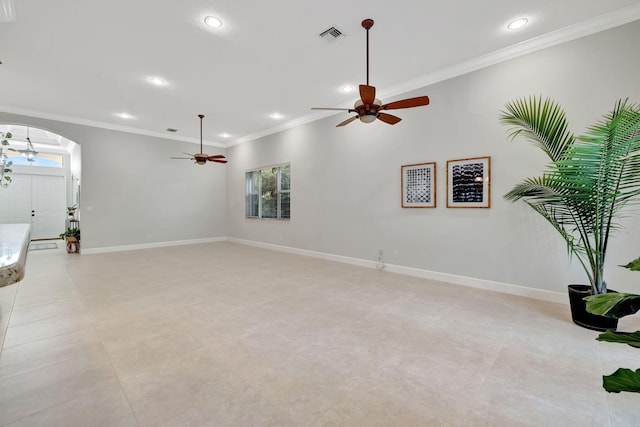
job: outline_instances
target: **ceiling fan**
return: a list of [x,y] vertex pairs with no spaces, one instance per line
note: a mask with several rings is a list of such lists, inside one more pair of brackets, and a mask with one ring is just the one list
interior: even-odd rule
[[18,152],[22,154],[22,156],[26,157],[27,162],[34,162],[36,157],[38,153],[34,148],[29,136],[29,129],[27,126],[27,135],[25,139],[27,143],[27,148],[23,150],[18,150],[11,148],[6,149],[9,151]]
[[341,108],[311,108],[314,110],[332,110],[345,111],[358,114],[338,124],[336,127],[344,126],[357,119],[364,123],[370,123],[378,119],[386,123],[393,125],[402,120],[399,117],[382,112],[388,110],[425,106],[429,104],[429,98],[425,96],[410,98],[385,104],[375,97],[376,93],[375,87],[369,85],[369,31],[375,22],[371,19],[364,19],[361,24],[366,31],[367,61],[367,81],[366,85],[359,85],[360,99],[354,103],[354,107],[349,109]]
[[202,134],[202,121],[205,115],[199,114],[198,116],[200,119],[200,152],[194,154],[186,153],[189,157],[171,157],[171,159],[183,159],[194,160],[196,164],[200,165],[204,165],[207,161],[219,163],[227,163],[227,160],[222,160],[226,157],[223,155],[210,155],[203,153]]

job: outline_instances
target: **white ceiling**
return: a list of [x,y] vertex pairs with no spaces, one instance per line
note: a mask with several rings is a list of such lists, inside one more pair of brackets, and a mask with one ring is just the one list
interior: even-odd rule
[[[312,113],[310,107],[351,107],[358,94],[342,94],[338,88],[348,83],[356,86],[365,82],[365,32],[359,24],[365,17],[376,20],[371,33],[370,81],[384,100],[403,92],[528,49],[640,19],[640,2],[625,0],[458,0],[350,1],[327,0],[316,2],[277,0],[267,2],[251,0],[188,0],[159,2],[155,0],[15,0],[16,21],[0,24],[0,110],[190,141],[199,140],[198,113],[204,114],[204,139],[213,145],[231,145],[296,124],[322,117],[328,113]],[[318,35],[333,25],[347,36],[329,44]],[[207,14],[223,18],[224,27],[217,31],[205,28],[203,21]],[[530,24],[520,31],[508,31],[505,27],[510,20],[525,16]],[[148,82],[149,76],[161,76],[169,84],[157,88]],[[115,115],[124,111],[135,117],[127,121]],[[285,117],[277,121],[268,116],[277,111]],[[177,128],[177,134],[167,133],[166,128]],[[224,131],[233,137],[219,137]],[[344,113],[335,120],[348,118]]]

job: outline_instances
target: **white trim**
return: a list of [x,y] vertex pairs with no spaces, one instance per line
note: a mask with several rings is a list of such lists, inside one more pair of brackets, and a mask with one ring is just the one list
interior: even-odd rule
[[[8,106],[0,105],[0,111],[6,113],[20,115],[81,125],[142,135],[196,144],[200,145],[200,140],[196,138],[191,138],[174,135],[167,133],[163,133],[109,123],[84,119],[51,113],[42,112],[33,110]],[[203,145],[226,149],[226,145],[222,143],[203,140]]]
[[[640,2],[629,6],[511,46],[487,54],[383,90],[378,93],[380,98],[388,98],[421,88],[465,74],[537,51],[584,37],[632,22],[640,19]],[[103,122],[0,105],[0,111],[4,112],[101,128],[173,140],[199,144],[199,140]],[[275,127],[243,136],[227,143],[203,141],[204,145],[222,148],[227,148],[322,119],[340,113],[324,111],[306,115],[287,122]],[[341,108],[345,105],[340,105],[336,108]]]
[[563,293],[532,288],[522,286],[476,278],[432,271],[402,266],[386,264],[385,271],[433,280],[441,281],[453,284],[485,290],[546,301],[558,303],[568,304],[568,295]]
[[255,247],[283,252],[338,262],[364,267],[375,268],[376,263],[371,261],[327,253],[314,251],[292,247],[273,244],[261,242],[228,237],[226,241]]
[[379,92],[380,98],[387,98],[401,94],[475,71],[532,53],[594,34],[632,22],[640,19],[640,2],[628,7],[605,14],[556,31],[551,32],[487,54],[409,81]]
[[[273,134],[301,126],[305,124],[317,121],[324,118],[338,114],[338,112],[329,112],[325,111],[306,115],[287,122],[281,125],[241,137],[231,142],[226,145],[227,148],[254,140]],[[336,108],[346,108],[342,105]]]
[[[512,295],[557,303],[568,304],[568,298],[566,294],[505,283],[415,268],[390,264],[384,265],[384,271],[415,277],[445,282],[453,284]],[[380,265],[377,261],[373,261],[333,254],[268,243],[229,237],[218,237],[198,239],[141,244],[96,248],[82,249],[81,254],[86,255],[155,248],[206,243],[222,242],[226,241],[239,244],[304,256],[369,268],[375,269]]]
[[[416,277],[445,282],[458,285],[492,291],[557,303],[568,304],[568,296],[562,293],[526,287],[505,283],[427,270],[390,264],[385,264],[384,271]],[[378,262],[303,249],[229,237],[226,241],[272,250],[312,257],[364,267],[377,268]]]
[[151,249],[155,248],[186,245],[208,243],[228,241],[226,237],[216,237],[214,238],[205,238],[188,240],[161,242],[118,246],[81,249],[81,254],[86,255],[108,253],[126,251],[145,249]]
[[[531,39],[469,60],[389,88],[378,91],[379,99],[386,99],[475,71],[531,53],[568,42],[629,23],[640,19],[640,2],[632,5]],[[241,137],[226,145],[227,148],[240,144],[328,117],[341,113],[325,111],[306,115],[273,128],[251,134]],[[343,105],[337,105],[336,108],[350,108]]]

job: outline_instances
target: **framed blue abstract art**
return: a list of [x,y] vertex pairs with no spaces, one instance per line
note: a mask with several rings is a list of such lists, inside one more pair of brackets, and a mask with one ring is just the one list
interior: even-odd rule
[[481,157],[453,160],[447,161],[447,208],[490,208],[490,157],[486,157]]

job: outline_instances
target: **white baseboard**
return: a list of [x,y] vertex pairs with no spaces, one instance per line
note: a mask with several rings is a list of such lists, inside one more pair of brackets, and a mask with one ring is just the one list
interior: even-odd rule
[[568,295],[564,293],[539,289],[476,278],[426,270],[402,266],[386,264],[385,271],[388,271],[406,275],[434,280],[470,287],[513,295],[537,299],[552,302],[568,304]]
[[[383,271],[444,282],[464,286],[552,302],[568,304],[568,298],[566,294],[505,283],[415,268],[391,264],[385,264]],[[82,249],[81,254],[97,254],[163,247],[228,241],[245,245],[332,261],[369,268],[377,268],[380,263],[368,260],[286,246],[229,237],[210,238],[140,244],[98,248]]]
[[108,253],[126,251],[164,247],[208,243],[227,241],[227,237],[216,237],[214,238],[207,238],[186,240],[162,242],[158,242],[143,244],[126,245],[109,247],[101,247],[97,248],[81,249],[81,254],[84,255]]
[[[558,303],[568,304],[568,298],[566,294],[505,283],[433,271],[390,264],[385,264],[384,271],[433,280],[464,286],[541,300]],[[261,242],[232,238],[226,238],[227,241],[256,247],[312,257],[375,269],[379,265],[376,261],[372,261],[332,254]]]
[[338,255],[327,253],[314,251],[279,245],[255,241],[254,241],[228,237],[226,241],[262,248],[284,252],[338,262],[365,267],[375,268],[376,263],[372,261]]

